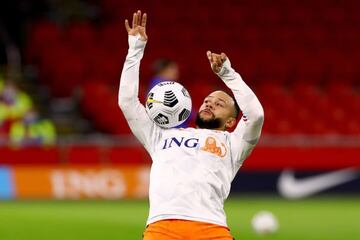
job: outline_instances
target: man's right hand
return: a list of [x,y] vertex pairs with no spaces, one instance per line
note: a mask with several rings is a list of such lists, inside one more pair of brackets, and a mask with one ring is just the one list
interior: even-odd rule
[[145,41],[147,41],[148,38],[146,32],[147,13],[141,14],[141,10],[139,10],[133,14],[132,25],[130,28],[129,23],[127,19],[125,21],[125,27],[129,35],[136,36],[136,35],[140,35],[140,40]]

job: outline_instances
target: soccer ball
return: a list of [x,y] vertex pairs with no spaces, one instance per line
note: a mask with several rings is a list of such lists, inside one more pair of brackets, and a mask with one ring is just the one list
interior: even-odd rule
[[261,211],[254,215],[254,217],[252,219],[252,226],[255,232],[260,235],[266,235],[274,233],[277,231],[279,226],[276,218],[271,212],[265,211]]
[[146,109],[147,113],[152,120],[159,126],[163,128],[170,128],[175,127],[183,123],[189,117],[191,112],[192,104],[191,98],[189,92],[180,84],[176,82],[170,81],[165,81],[157,84],[149,91],[146,102]]

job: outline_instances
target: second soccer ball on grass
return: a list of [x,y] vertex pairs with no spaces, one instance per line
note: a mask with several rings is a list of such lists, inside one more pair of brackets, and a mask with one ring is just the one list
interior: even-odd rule
[[261,211],[254,215],[252,219],[252,226],[255,232],[260,235],[266,235],[276,233],[279,227],[279,224],[277,219],[271,212],[265,211]]

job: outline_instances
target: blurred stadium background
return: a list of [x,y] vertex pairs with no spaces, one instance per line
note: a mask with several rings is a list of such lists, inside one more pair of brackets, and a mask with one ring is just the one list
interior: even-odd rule
[[[149,41],[141,67],[140,100],[144,99],[153,75],[152,66],[157,59],[165,57],[174,60],[180,68],[179,81],[187,87],[193,99],[194,109],[198,108],[204,96],[213,90],[226,88],[211,72],[205,54],[206,50],[227,52],[234,67],[255,92],[264,106],[266,118],[261,141],[234,181],[231,195],[226,207],[230,228],[237,239],[360,239],[359,221],[360,217],[360,97],[359,93],[360,79],[360,18],[358,1],[319,0],[315,1],[261,0],[252,1],[238,0],[149,1],[101,0],[13,0],[1,2],[0,13],[0,232],[0,240],[38,239],[141,239],[147,215],[147,191],[150,161],[145,152],[133,137],[117,105],[117,93],[120,73],[127,50],[127,35],[122,22],[139,8],[149,14],[148,32]],[[260,210],[269,210],[279,218],[280,228],[274,236],[257,237],[250,227],[251,217]]]

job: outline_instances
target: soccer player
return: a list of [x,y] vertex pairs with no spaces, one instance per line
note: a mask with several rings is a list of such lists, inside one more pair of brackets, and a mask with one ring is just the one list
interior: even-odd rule
[[[215,91],[206,96],[204,101],[199,110],[196,122],[197,128],[174,129],[163,129],[157,126],[148,116],[143,105],[138,100],[139,76],[139,70],[140,64],[148,38],[146,32],[147,15],[138,11],[133,14],[132,25],[125,19],[125,25],[128,35],[129,46],[120,81],[119,96],[118,103],[126,118],[133,133],[145,147],[152,159],[149,194],[150,206],[146,229],[144,235],[144,240],[191,239],[215,239],[224,240],[233,239],[227,225],[224,209],[224,201],[229,195],[231,183],[237,172],[258,141],[263,123],[264,115],[262,107],[256,96],[237,73],[231,67],[230,62],[224,53],[216,54],[208,51],[207,56],[212,69],[232,91],[234,98],[222,91]],[[232,133],[225,130],[236,126],[239,111],[239,105],[243,116]]]

